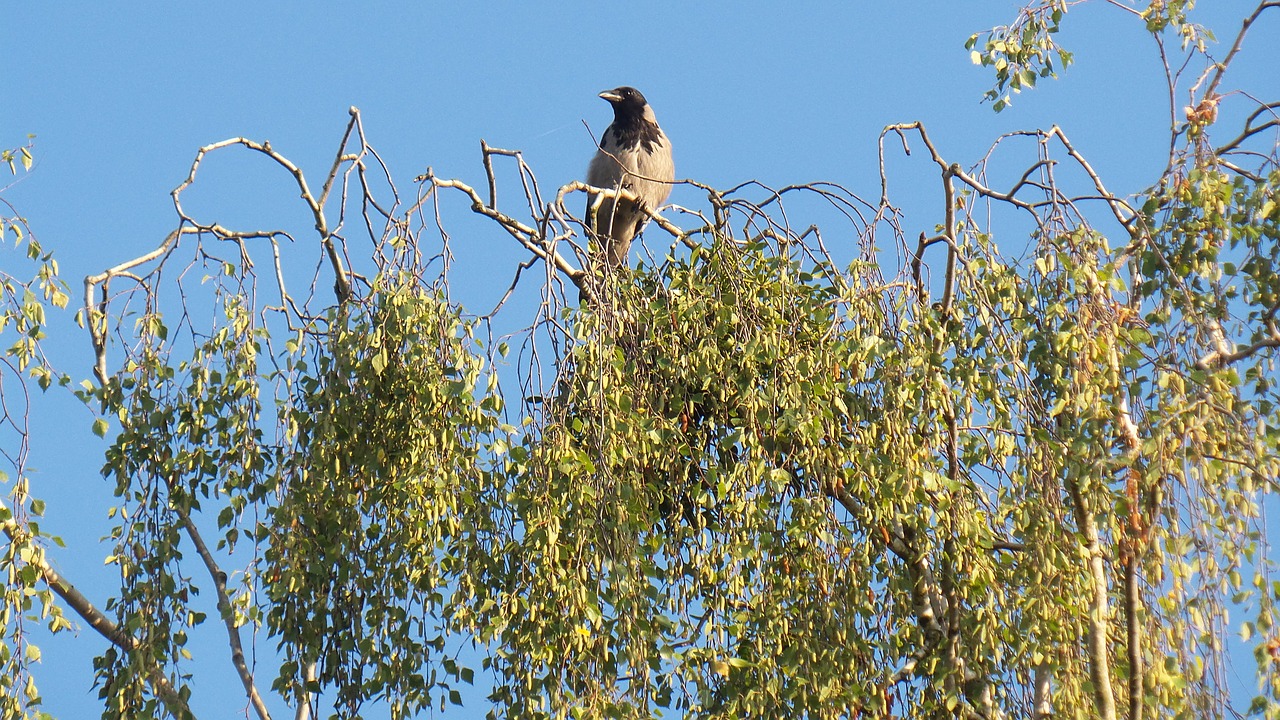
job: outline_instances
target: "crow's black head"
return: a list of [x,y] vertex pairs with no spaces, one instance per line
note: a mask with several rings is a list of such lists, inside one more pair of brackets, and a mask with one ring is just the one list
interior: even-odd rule
[[647,103],[642,93],[634,88],[628,86],[624,86],[602,92],[598,95],[612,104],[616,117],[629,119],[642,117]]

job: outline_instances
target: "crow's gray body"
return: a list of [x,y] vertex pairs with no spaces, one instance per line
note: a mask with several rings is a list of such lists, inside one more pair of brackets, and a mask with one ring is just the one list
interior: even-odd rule
[[626,265],[631,242],[647,222],[648,216],[642,208],[654,211],[665,202],[670,193],[675,174],[670,142],[657,123],[655,114],[638,90],[625,86],[599,94],[613,106],[615,118],[601,138],[600,145],[587,170],[587,183],[595,187],[626,190],[638,197],[638,203],[605,199],[597,210],[595,230],[610,266]]

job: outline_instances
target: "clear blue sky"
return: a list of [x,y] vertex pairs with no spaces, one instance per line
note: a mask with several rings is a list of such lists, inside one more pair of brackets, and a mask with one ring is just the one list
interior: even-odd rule
[[[78,302],[80,278],[155,247],[176,224],[168,192],[183,178],[198,146],[236,135],[268,140],[316,179],[328,169],[352,104],[362,109],[368,135],[404,188],[425,169],[480,184],[479,141],[524,151],[545,188],[580,178],[594,147],[583,120],[598,134],[611,118],[597,92],[625,83],[642,89],[675,146],[677,175],[724,187],[754,178],[773,185],[830,179],[872,199],[878,196],[877,134],[889,123],[922,119],[947,159],[970,165],[1003,131],[1061,125],[1117,193],[1134,193],[1158,177],[1167,143],[1163,77],[1154,45],[1129,14],[1099,1],[1071,9],[1061,40],[1078,58],[1061,79],[1014,98],[1014,106],[998,116],[978,102],[992,75],[970,64],[963,44],[971,33],[1012,20],[1017,2],[820,3],[714,2],[676,3],[104,3],[80,2],[5,4],[5,110],[0,119],[0,144],[11,148],[36,133],[36,170],[6,193],[57,258]],[[68,541],[55,561],[93,600],[104,601],[115,582],[113,569],[102,567],[110,488],[98,473],[105,443],[88,432],[93,417],[74,401],[51,394],[35,412],[34,493],[50,502],[44,527]],[[226,224],[306,227],[287,177],[232,152],[189,197],[189,211]],[[67,718],[98,716],[89,657],[105,643],[84,629],[78,638],[46,639],[42,684],[49,712]],[[193,646],[199,656],[193,709],[202,717],[238,716],[242,692],[228,665],[222,628],[211,621]],[[462,295],[507,283],[519,253],[510,239],[491,231],[460,252],[458,287]],[[1280,25],[1272,15],[1258,26],[1234,78],[1267,100],[1280,98]],[[79,378],[91,373],[90,344],[68,314],[54,321],[50,347],[60,368]],[[1233,38],[1246,2],[1208,3],[1198,18]],[[923,188],[907,235],[939,223],[936,179]],[[899,166],[928,180],[932,170],[918,154]],[[673,202],[697,204],[696,192],[678,187]]]

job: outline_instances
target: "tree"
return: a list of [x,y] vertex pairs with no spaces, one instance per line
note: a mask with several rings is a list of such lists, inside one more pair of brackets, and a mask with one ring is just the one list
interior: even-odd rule
[[[114,553],[121,591],[98,608],[54,570],[18,453],[10,502],[0,512],[7,533],[3,717],[39,712],[27,623],[67,628],[67,608],[112,644],[95,662],[106,717],[187,716],[188,679],[178,665],[189,632],[209,622],[194,595],[210,587],[251,709],[267,718],[267,693],[280,695],[305,719],[326,703],[345,718],[380,700],[399,718],[447,701],[480,670],[493,679],[491,714],[500,717],[647,717],[661,712],[699,717],[1202,717],[1227,713],[1228,609],[1250,613],[1241,626],[1261,690],[1245,713],[1280,718],[1280,638],[1261,505],[1277,493],[1276,310],[1280,287],[1280,106],[1225,84],[1253,22],[1280,3],[1259,2],[1216,62],[1183,3],[1159,0],[1140,13],[1169,71],[1171,109],[1169,166],[1141,196],[1117,198],[1059,127],[1004,136],[968,168],[952,160],[919,122],[888,126],[881,135],[881,197],[869,202],[832,183],[704,190],[705,205],[654,217],[649,235],[669,234],[671,248],[634,268],[590,270],[573,194],[606,194],[577,182],[546,196],[520,153],[481,145],[487,188],[425,174],[408,200],[370,143],[354,107],[333,164],[318,186],[270,144],[238,137],[201,148],[173,196],[179,225],[156,250],[87,278],[81,319],[98,359],[81,396],[103,414],[94,431],[117,428],[102,471],[116,482]],[[315,273],[288,263],[285,230],[239,231],[188,215],[181,201],[209,154],[239,148],[285,170],[314,221]],[[450,300],[450,238],[441,208],[460,199],[529,251],[511,286],[537,270],[544,300],[518,333],[504,305],[479,315]],[[969,41],[975,62],[995,69],[994,110],[1071,60],[1053,41],[1067,4],[1050,0]],[[7,276],[0,328],[19,340],[6,354],[7,387],[67,382],[39,358],[44,306],[67,302],[52,259],[22,233],[37,275],[28,283]],[[890,168],[916,149],[938,173],[936,230],[909,239]],[[245,661],[244,629],[256,625],[278,642],[279,669],[263,673]],[[519,213],[498,204],[499,179],[516,178],[523,192]],[[1012,178],[988,167],[994,157],[1023,160]],[[464,644],[482,649],[479,669],[458,660]],[[10,431],[27,442],[19,413],[9,413]],[[195,553],[202,580],[180,562]],[[1031,229],[1020,243],[1004,227]]]

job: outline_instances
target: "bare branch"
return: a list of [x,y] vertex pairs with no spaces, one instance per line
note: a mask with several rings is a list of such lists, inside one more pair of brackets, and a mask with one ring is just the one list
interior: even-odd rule
[[1240,360],[1248,358],[1264,349],[1280,347],[1280,334],[1273,330],[1270,336],[1237,350],[1231,350],[1229,345],[1223,344],[1217,349],[1205,355],[1196,361],[1194,365],[1197,369],[1206,371],[1227,366]]
[[958,177],[967,182],[966,177],[958,164],[949,164],[941,157],[920,121],[891,125],[881,132],[881,154],[882,204],[887,204],[886,190],[884,185],[883,138],[889,131],[896,132],[902,140],[904,151],[909,155],[910,153],[903,130],[914,130],[920,137],[934,162],[941,168],[944,194],[944,221],[942,234],[947,239],[948,251],[942,310],[944,315],[949,315],[954,297],[956,256],[958,247],[955,236],[956,222],[955,213],[956,209],[955,188],[951,178]]
[[[335,293],[340,303],[351,295],[350,278],[325,216],[324,205],[343,164],[350,163],[358,165],[365,150],[358,109],[353,107],[349,110],[351,117],[318,201],[312,194],[304,174],[293,162],[273,149],[269,141],[257,142],[241,137],[231,138],[199,148],[185,178],[171,192],[172,201],[180,220],[179,228],[169,233],[158,247],[142,255],[118,264],[102,272],[85,277],[83,321],[88,329],[95,357],[94,373],[100,384],[106,385],[108,377],[106,362],[106,316],[110,282],[113,277],[126,276],[133,269],[160,259],[172,252],[183,235],[210,233],[224,240],[239,240],[259,238],[274,240],[277,236],[290,237],[284,231],[263,231],[235,232],[217,224],[202,224],[191,218],[183,209],[181,198],[184,191],[194,183],[204,158],[217,150],[238,145],[267,156],[293,176],[301,197],[312,214],[314,225],[335,275]],[[361,134],[362,152],[353,155],[343,152],[353,130]],[[282,295],[282,307],[292,307],[292,303],[285,292],[283,276],[277,263],[277,279]],[[95,289],[100,290],[101,297],[95,302]]]
[[[562,255],[546,246],[545,240],[535,228],[528,226],[484,203],[475,189],[459,180],[445,180],[439,178],[430,170],[418,180],[430,182],[436,188],[454,188],[467,195],[472,201],[471,209],[475,212],[495,220],[524,247],[536,256],[553,265],[568,278],[581,287],[583,282],[584,271],[571,265]],[[566,189],[562,188],[561,197]]]
[[[1280,107],[1280,102],[1265,103],[1249,115],[1245,122],[1243,131],[1235,138],[1213,151],[1216,156],[1222,156],[1238,148],[1250,138],[1259,133],[1273,127],[1280,127],[1280,118],[1275,117],[1277,111]],[[1273,118],[1256,127],[1251,124],[1263,114],[1268,112],[1272,114]]]
[[1223,78],[1227,69],[1242,47],[1246,36],[1251,26],[1264,11],[1271,8],[1280,8],[1280,1],[1274,0],[1267,0],[1259,4],[1250,15],[1242,22],[1242,26],[1235,39],[1232,46],[1224,60],[1217,64],[1212,77],[1201,98],[1203,100],[1215,98],[1217,89]]
[[217,599],[217,607],[226,627],[231,651],[231,659],[245,689],[246,694],[260,720],[270,720],[270,714],[256,687],[253,676],[246,663],[235,611],[230,602],[226,588],[227,574],[221,570],[194,523],[186,512],[175,506],[175,510],[214,582]]
[[1101,178],[1088,161],[1079,153],[1059,126],[1055,125],[1046,133],[1046,138],[1057,138],[1069,155],[1085,172],[1093,183],[1099,194],[1107,203],[1119,223],[1134,233],[1131,223],[1136,214],[1128,204],[1107,190]]

